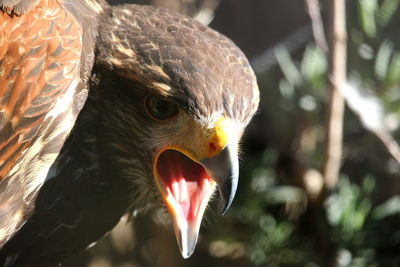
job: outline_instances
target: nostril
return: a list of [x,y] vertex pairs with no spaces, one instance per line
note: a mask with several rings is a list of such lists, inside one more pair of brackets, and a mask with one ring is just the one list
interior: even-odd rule
[[210,142],[209,145],[209,151],[211,154],[216,152],[217,151],[217,147],[215,143],[214,142]]

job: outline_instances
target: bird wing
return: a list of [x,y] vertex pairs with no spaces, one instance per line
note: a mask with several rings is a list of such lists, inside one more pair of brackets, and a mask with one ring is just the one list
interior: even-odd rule
[[101,10],[101,6],[91,0],[80,1],[66,0],[0,0],[0,247],[17,231],[26,218],[29,204],[46,178],[49,168],[54,161],[74,123],[76,118],[86,99],[87,94],[86,81],[92,66],[95,25],[95,17]]

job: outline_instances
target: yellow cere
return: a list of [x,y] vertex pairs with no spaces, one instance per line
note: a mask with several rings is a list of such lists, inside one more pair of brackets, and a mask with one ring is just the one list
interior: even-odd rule
[[217,154],[229,143],[232,138],[232,136],[237,130],[234,129],[234,125],[230,119],[226,119],[225,117],[221,116],[217,121],[214,126],[213,129],[213,134],[210,139],[209,142],[209,157],[215,156]]

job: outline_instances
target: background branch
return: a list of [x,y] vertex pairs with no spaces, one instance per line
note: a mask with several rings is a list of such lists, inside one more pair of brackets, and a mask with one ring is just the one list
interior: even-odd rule
[[317,45],[324,53],[328,53],[328,46],[324,31],[323,23],[320,12],[320,8],[319,1],[317,0],[306,0],[307,11],[309,15],[312,22],[312,29],[314,38]]
[[330,79],[328,111],[327,112],[328,116],[326,129],[325,158],[323,167],[323,171],[326,187],[329,188],[333,187],[338,182],[339,171],[341,162],[342,152],[343,123],[344,107],[344,98],[339,92],[339,88],[345,84],[346,80],[346,43],[347,39],[345,13],[345,0],[332,0],[332,9],[331,17],[332,21],[330,46],[331,48],[329,57],[330,65]]

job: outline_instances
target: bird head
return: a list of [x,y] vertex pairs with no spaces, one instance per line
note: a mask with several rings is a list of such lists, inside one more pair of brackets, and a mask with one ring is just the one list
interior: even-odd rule
[[171,217],[179,247],[184,258],[189,257],[193,252],[204,212],[214,192],[219,192],[219,213],[224,214],[231,204],[237,188],[238,180],[238,148],[240,139],[246,126],[258,107],[259,94],[254,74],[242,52],[226,37],[191,19],[167,10],[143,6],[124,5],[111,8],[111,12],[104,17],[98,40],[95,69],[99,75],[107,76],[108,82],[101,78],[102,94],[107,94],[108,103],[102,103],[102,107],[107,106],[105,135],[112,136],[105,145],[109,154],[120,153],[114,171],[132,181],[132,193],[136,205],[139,198],[153,202],[154,192],[161,198]]

